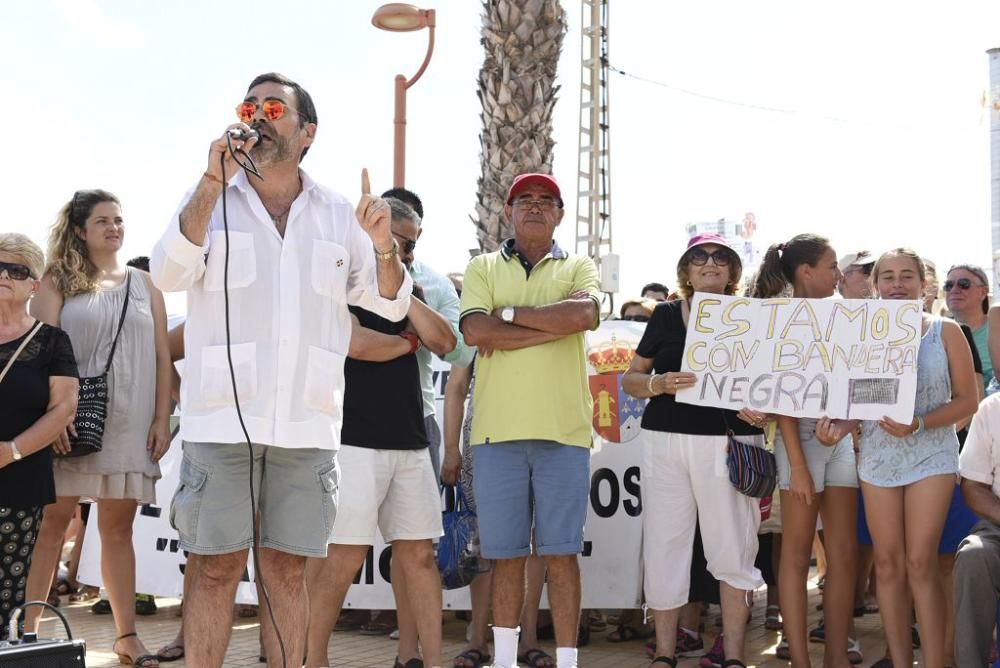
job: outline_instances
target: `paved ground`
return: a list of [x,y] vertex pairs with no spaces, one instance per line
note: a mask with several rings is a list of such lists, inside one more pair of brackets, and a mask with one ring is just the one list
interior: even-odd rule
[[[386,637],[367,637],[352,632],[334,634],[330,642],[332,665],[352,668],[373,667],[391,668],[395,655],[395,643]],[[88,644],[87,665],[91,668],[118,666],[116,656],[110,652],[114,631],[109,616],[95,616],[89,612],[89,604],[68,604],[64,596],[62,609],[66,612],[75,636],[84,638]],[[606,641],[607,632],[594,633],[592,643],[581,649],[579,665],[588,668],[643,668],[648,665],[641,641],[616,644]],[[779,633],[765,630],[763,626],[764,607],[763,596],[758,596],[748,635],[748,664],[767,667],[788,666],[787,662],[776,659],[774,650]],[[261,668],[263,664],[258,663],[258,618],[233,619],[233,636],[225,664],[227,668],[246,667]],[[173,639],[179,620],[176,616],[179,601],[160,598],[158,614],[139,618],[138,629],[147,646],[153,651]],[[884,649],[878,615],[870,615],[857,620],[866,666],[880,658]],[[445,657],[452,657],[464,649],[465,623],[446,612],[444,631]],[[41,636],[63,635],[57,620],[52,614],[46,614]],[[704,619],[710,631],[705,637],[707,646],[711,644],[715,609]],[[813,665],[822,665],[822,645],[814,643],[812,655]],[[810,610],[819,602],[818,591],[814,587],[810,592]],[[681,660],[680,667],[697,666],[697,659]],[[822,613],[812,612],[810,628]],[[543,644],[543,648],[555,655],[551,642]],[[180,661],[165,666],[184,667],[186,662]]]

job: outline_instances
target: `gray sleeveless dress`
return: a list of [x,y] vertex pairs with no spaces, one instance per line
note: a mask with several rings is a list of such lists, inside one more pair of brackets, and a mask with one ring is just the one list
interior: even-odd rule
[[[110,393],[103,446],[100,452],[77,458],[56,458],[54,469],[57,496],[79,496],[94,499],[135,499],[141,503],[155,503],[155,481],[161,477],[159,465],[151,462],[146,444],[155,409],[156,360],[150,290],[142,272],[129,268],[132,276],[128,309],[108,379]],[[125,281],[121,285],[65,299],[59,324],[70,336],[81,377],[100,375],[107,362],[125,298]]]
[[[863,421],[861,427],[861,439],[858,476],[863,482],[880,487],[904,486],[934,475],[957,474],[959,466],[959,443],[954,425],[930,429],[902,438],[892,436],[880,428],[876,421]],[[941,334],[942,319],[936,317],[930,323],[919,345],[915,414],[923,416],[951,400],[952,394],[947,354]]]

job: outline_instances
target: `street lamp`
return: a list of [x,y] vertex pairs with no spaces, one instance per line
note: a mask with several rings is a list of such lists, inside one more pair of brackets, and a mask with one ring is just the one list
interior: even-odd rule
[[417,72],[408,80],[401,74],[395,76],[394,133],[394,171],[393,175],[394,187],[404,187],[405,164],[406,90],[419,80],[427,67],[433,53],[435,30],[435,10],[431,9],[424,10],[405,3],[389,3],[378,8],[372,17],[372,23],[375,27],[392,32],[408,32],[428,28],[429,32],[428,48],[424,60]]

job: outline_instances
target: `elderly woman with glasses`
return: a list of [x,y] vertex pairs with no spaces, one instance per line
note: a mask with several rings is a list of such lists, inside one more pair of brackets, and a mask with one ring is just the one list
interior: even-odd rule
[[643,499],[647,510],[643,514],[644,593],[649,608],[653,610],[657,644],[652,667],[676,666],[678,614],[689,598],[689,575],[696,522],[712,529],[702,535],[709,572],[720,581],[723,618],[724,655],[705,657],[702,666],[742,666],[749,594],[764,582],[755,564],[760,513],[757,500],[740,494],[730,483],[720,461],[724,461],[728,431],[763,442],[762,415],[676,402],[676,391],[694,386],[697,374],[680,371],[690,313],[690,302],[695,292],[735,295],[742,269],[740,258],[720,235],[704,234],[692,237],[676,268],[682,299],[658,304],[622,382],[626,392],[638,398],[649,398],[642,420],[642,461]]
[[987,315],[990,307],[989,292],[989,281],[983,269],[972,264],[959,264],[951,267],[943,284],[947,306],[953,318],[961,324],[967,325],[971,330],[983,367],[984,384],[988,385],[994,375],[989,348],[989,327]]
[[60,329],[37,321],[28,314],[28,303],[39,290],[44,261],[42,250],[23,234],[3,233],[0,237],[0,556],[0,639],[6,639],[9,618],[15,608],[25,603],[25,587],[44,506],[56,499],[50,446],[75,416],[78,388],[77,367],[69,337]]

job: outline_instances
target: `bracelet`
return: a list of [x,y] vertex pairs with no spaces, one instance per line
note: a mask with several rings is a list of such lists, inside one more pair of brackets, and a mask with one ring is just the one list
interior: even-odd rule
[[913,434],[918,434],[925,431],[925,422],[923,416],[915,416],[917,423],[917,427]]
[[394,238],[392,241],[392,247],[387,251],[381,251],[373,246],[376,258],[381,261],[390,261],[398,255],[398,244]]
[[225,185],[225,183],[218,177],[206,171],[203,175],[203,177],[213,182],[217,183],[221,185]]
[[410,344],[410,349],[408,354],[413,354],[419,349],[420,345],[420,339],[414,332],[410,331],[404,331],[399,334],[400,337],[406,339]]
[[647,383],[647,390],[651,396],[656,396],[661,394],[653,390],[653,383],[658,374],[652,373],[649,377]]

